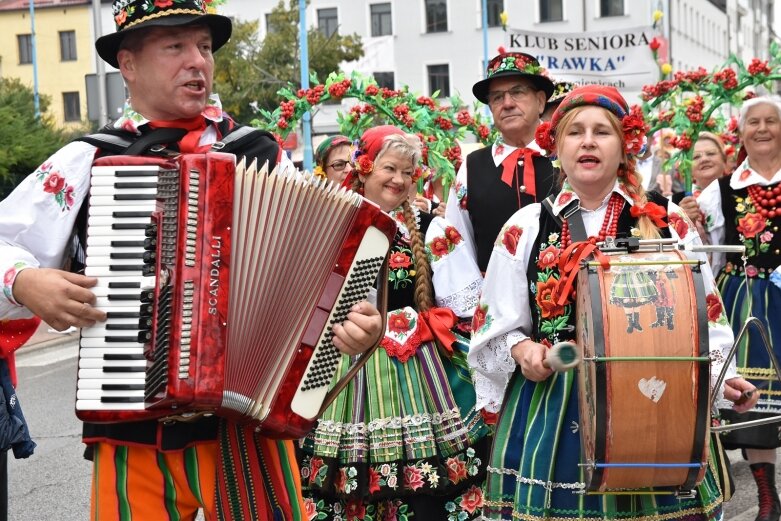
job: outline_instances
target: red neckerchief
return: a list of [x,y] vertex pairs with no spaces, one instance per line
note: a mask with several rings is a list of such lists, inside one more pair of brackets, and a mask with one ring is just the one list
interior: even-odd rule
[[179,142],[179,149],[181,153],[188,153],[203,152],[206,147],[199,147],[200,138],[207,127],[206,119],[201,115],[194,118],[173,120],[157,120],[149,121],[150,128],[179,128],[188,130],[188,132]]
[[533,157],[542,155],[538,151],[528,148],[518,148],[507,156],[502,162],[503,170],[501,180],[506,184],[511,187],[517,164],[520,156],[523,155],[523,180],[522,184],[525,188],[525,192],[535,198],[536,192],[535,170],[533,162]]

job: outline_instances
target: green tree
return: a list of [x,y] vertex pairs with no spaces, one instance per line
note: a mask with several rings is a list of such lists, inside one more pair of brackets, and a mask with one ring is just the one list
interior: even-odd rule
[[50,101],[47,96],[39,96],[41,118],[37,122],[35,118],[32,88],[23,84],[18,78],[1,78],[0,83],[0,119],[3,123],[0,128],[0,198],[5,197],[24,177],[30,173],[50,155],[69,140],[69,136],[56,127],[51,116],[46,114]]
[[[300,48],[298,42],[299,21],[298,0],[281,0],[268,16],[269,27],[264,41],[258,41],[258,21],[234,22],[232,38],[215,56],[215,91],[220,94],[224,108],[242,123],[247,123],[257,116],[255,107],[271,110],[275,109],[281,99],[277,94],[278,90],[291,84],[297,89],[300,85]],[[358,34],[342,35],[336,33],[328,38],[317,29],[310,29],[308,33],[309,63],[310,73],[324,79],[330,72],[339,71],[339,64],[344,61],[352,61],[363,57],[362,41]]]

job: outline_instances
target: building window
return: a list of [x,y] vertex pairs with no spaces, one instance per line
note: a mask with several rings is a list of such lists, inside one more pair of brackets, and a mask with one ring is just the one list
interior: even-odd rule
[[380,88],[386,88],[391,90],[395,90],[395,80],[393,72],[374,72],[373,75],[375,80]]
[[64,119],[66,122],[81,121],[80,102],[79,92],[63,92]]
[[426,33],[445,32],[448,30],[447,23],[447,5],[446,0],[425,0],[426,20]]
[[61,61],[77,61],[77,55],[75,31],[59,31],[61,54]]
[[391,4],[389,3],[370,4],[371,32],[371,36],[374,37],[390,35],[392,34]]
[[449,65],[445,64],[443,65],[430,65],[427,67],[428,71],[429,91],[432,96],[438,91],[437,97],[450,97]]
[[624,16],[624,0],[600,0],[601,17],[618,16]]
[[540,16],[540,22],[548,22],[563,21],[563,9],[562,0],[539,0]]
[[265,14],[266,34],[270,34],[274,32],[274,30],[272,22],[272,14],[270,13]]
[[487,10],[487,21],[488,27],[497,27],[501,26],[500,14],[504,9],[504,0],[487,0],[486,4]]
[[326,37],[330,37],[338,31],[338,23],[337,8],[317,9],[318,28]]
[[32,34],[24,34],[22,35],[17,35],[18,46],[19,50],[19,64],[32,64]]

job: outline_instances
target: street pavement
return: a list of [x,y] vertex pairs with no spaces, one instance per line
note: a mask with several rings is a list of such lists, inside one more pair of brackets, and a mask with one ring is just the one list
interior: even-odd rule
[[[73,411],[75,393],[77,344],[78,332],[54,333],[44,324],[23,348],[17,352],[17,365],[19,373],[18,394],[33,437],[38,446],[33,457],[16,461],[9,452],[9,521],[40,521],[54,519],[62,521],[89,520],[89,503],[91,464],[82,457],[84,447],[80,440],[81,426]],[[753,521],[757,513],[756,491],[747,461],[742,460],[739,451],[729,451],[729,455],[736,481],[736,492],[732,500],[725,505],[725,519],[732,521]],[[776,483],[781,483],[781,473],[777,467]]]

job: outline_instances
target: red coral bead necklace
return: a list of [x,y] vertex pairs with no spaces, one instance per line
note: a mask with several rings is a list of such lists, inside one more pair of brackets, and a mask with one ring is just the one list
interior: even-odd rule
[[[597,237],[597,242],[603,242],[607,236],[616,238],[619,218],[624,206],[625,200],[618,194],[614,192],[608,202],[604,219]],[[571,239],[568,222],[565,219],[562,224],[561,237],[561,248],[565,250],[571,243]]]
[[777,184],[772,187],[767,187],[763,188],[755,184],[747,187],[749,196],[756,207],[759,214],[763,217],[773,219],[778,215],[781,216],[781,209],[777,208],[781,201],[781,184]]

